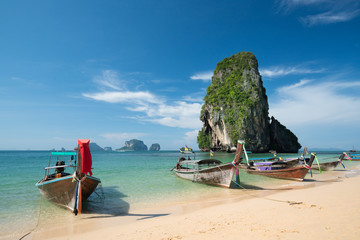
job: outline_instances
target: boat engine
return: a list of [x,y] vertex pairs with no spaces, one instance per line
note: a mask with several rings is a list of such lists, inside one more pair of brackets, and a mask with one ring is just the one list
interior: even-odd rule
[[[62,168],[56,168],[56,173],[60,173],[64,172],[64,167],[60,167]],[[63,161],[57,161],[56,164],[56,166],[61,166],[65,165],[65,162]]]

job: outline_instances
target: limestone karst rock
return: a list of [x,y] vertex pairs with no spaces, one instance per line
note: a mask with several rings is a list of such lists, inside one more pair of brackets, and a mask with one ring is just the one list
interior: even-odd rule
[[[198,138],[199,149],[210,149],[221,151],[229,151],[234,150],[238,139],[245,140],[246,149],[253,152],[266,152],[270,150],[271,146],[269,116],[268,111],[269,107],[266,93],[258,67],[258,62],[255,56],[250,52],[241,52],[219,62],[214,72],[210,86],[208,87],[201,113],[200,118],[203,123],[203,128],[199,131]],[[291,152],[287,150],[294,148],[282,149],[286,152]]]
[[160,145],[157,143],[155,143],[151,145],[149,149],[149,151],[160,151]]

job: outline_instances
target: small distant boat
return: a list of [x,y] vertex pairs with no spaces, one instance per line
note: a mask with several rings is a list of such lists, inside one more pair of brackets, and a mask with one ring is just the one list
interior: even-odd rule
[[[82,206],[82,202],[86,200],[95,190],[99,183],[101,183],[100,179],[92,176],[91,168],[92,166],[92,160],[89,145],[90,140],[82,139],[78,139],[78,148],[76,148],[74,152],[51,152],[49,159],[48,167],[45,167],[45,176],[36,185],[40,191],[40,193],[50,201],[54,202],[56,204],[69,209],[77,215],[81,213]],[[65,172],[65,168],[73,168],[73,174]],[[53,157],[56,159],[56,165],[51,166]],[[68,158],[68,165],[63,160],[64,158]],[[49,171],[55,171],[52,173]]]
[[299,159],[283,160],[276,157],[268,159],[260,160],[262,159],[256,159],[258,162],[252,161],[249,162],[247,155],[245,155],[247,159],[247,167],[246,169],[247,173],[265,176],[275,178],[295,180],[299,181],[303,181],[307,173],[311,168],[311,166],[315,158],[316,154],[314,152],[306,164],[299,165]]
[[[213,159],[209,159],[195,160],[195,153],[187,148],[185,149],[181,149],[179,159],[176,165],[172,170],[174,171],[175,175],[181,178],[193,181],[194,182],[201,183],[218,186],[229,188],[234,175],[237,169],[237,180],[238,178],[238,171],[237,165],[238,165],[243,145],[239,141],[237,144],[237,151],[233,162],[224,164],[219,160]],[[193,154],[191,159],[190,155]]]

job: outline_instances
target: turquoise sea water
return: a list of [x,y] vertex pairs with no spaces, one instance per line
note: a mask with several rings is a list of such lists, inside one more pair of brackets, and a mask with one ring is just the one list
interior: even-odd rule
[[[227,189],[200,184],[178,178],[170,171],[175,165],[179,155],[178,151],[162,151],[160,152],[93,152],[93,175],[101,179],[102,185],[83,207],[83,215],[89,214],[108,215],[122,215],[137,209],[155,207],[159,204],[180,202],[189,199],[199,199],[208,197],[214,194],[224,194],[236,192],[241,193],[242,189],[232,184],[231,188]],[[39,223],[50,223],[58,221],[67,221],[76,217],[69,211],[56,206],[43,199],[35,184],[39,180],[44,176],[44,167],[48,165],[49,151],[0,151],[0,239],[13,233],[26,233],[32,229]],[[244,170],[240,170],[240,180],[243,187],[260,188],[292,184],[293,181],[275,179],[247,174]],[[319,162],[335,161],[341,152],[328,152],[326,153],[318,153]],[[235,154],[223,153],[215,153],[215,158],[225,162],[231,162]],[[345,170],[339,165],[335,172],[346,172],[357,167],[359,163],[346,161]],[[197,152],[197,159],[208,158],[208,153]],[[270,154],[252,154],[248,157],[270,157]],[[296,157],[300,154],[282,154],[283,158]],[[313,171],[313,179],[317,179],[319,175],[318,171]],[[309,172],[306,179],[311,179]],[[98,197],[103,195],[105,198]]]

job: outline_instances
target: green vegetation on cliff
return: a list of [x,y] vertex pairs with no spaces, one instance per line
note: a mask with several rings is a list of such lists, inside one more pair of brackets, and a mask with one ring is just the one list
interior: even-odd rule
[[[244,139],[246,138],[244,131],[240,131],[243,129],[243,119],[248,115],[250,110],[259,102],[259,96],[264,90],[262,86],[258,86],[252,79],[254,70],[257,71],[258,65],[256,57],[250,52],[241,52],[223,60],[217,64],[211,84],[207,89],[207,94],[204,99],[205,103],[202,108],[201,116],[203,116],[204,108],[207,105],[211,105],[213,110],[217,112],[223,112],[227,131],[234,145],[239,138]],[[201,137],[199,131],[198,142]]]
[[203,130],[200,130],[198,134],[197,141],[198,145],[200,149],[210,149],[210,136],[209,132],[207,135]]
[[277,151],[286,152],[297,152],[300,147],[297,137],[289,130],[274,119],[272,119],[271,127],[269,120],[269,107],[265,89],[258,68],[258,63],[256,57],[251,52],[241,52],[219,62],[214,72],[210,86],[207,89],[207,94],[204,98],[204,104],[201,111],[200,119],[203,123],[203,128],[199,131],[197,140],[200,149],[215,149],[218,151],[231,151],[236,145],[236,141],[239,139],[245,140],[247,150],[254,152],[266,152],[270,150],[270,147]]

